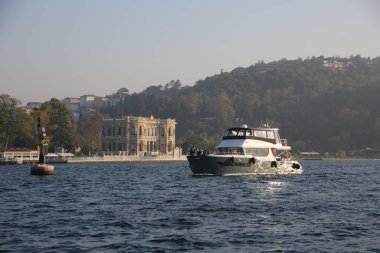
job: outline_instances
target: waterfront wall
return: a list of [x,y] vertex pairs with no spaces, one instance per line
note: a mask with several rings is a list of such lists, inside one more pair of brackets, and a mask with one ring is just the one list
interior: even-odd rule
[[69,158],[67,159],[67,163],[113,163],[111,162],[118,163],[124,162],[126,163],[130,162],[131,163],[136,162],[134,163],[141,162],[183,162],[187,161],[186,156],[153,156],[155,157],[149,156],[97,156],[95,157],[75,157]]

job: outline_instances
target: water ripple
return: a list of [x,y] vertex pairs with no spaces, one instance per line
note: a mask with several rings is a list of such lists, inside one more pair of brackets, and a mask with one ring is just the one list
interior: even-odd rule
[[306,161],[302,164],[306,171],[303,175],[287,176],[200,177],[192,176],[186,164],[103,164],[81,165],[56,165],[56,175],[46,177],[30,176],[28,166],[1,166],[0,204],[0,252],[181,252],[371,252],[380,252],[380,214],[379,210],[380,202],[380,161]]

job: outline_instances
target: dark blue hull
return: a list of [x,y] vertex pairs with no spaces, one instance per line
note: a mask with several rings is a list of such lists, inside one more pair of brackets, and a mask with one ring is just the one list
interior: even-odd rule
[[291,163],[285,165],[281,165],[275,161],[258,162],[253,158],[240,157],[228,156],[220,156],[206,155],[204,156],[186,156],[189,162],[189,166],[192,171],[194,175],[242,175],[257,174],[255,175],[264,174],[297,174],[302,173],[302,168],[293,168]]

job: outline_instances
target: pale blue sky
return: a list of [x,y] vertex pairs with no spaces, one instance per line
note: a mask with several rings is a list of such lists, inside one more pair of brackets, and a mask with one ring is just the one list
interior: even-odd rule
[[198,80],[219,73],[222,68],[227,72],[239,66],[247,67],[261,60],[267,62],[284,58],[292,59],[323,55],[347,57],[358,54],[371,57],[380,56],[380,1],[372,0],[275,0],[256,1],[252,0],[119,0],[0,0],[0,93],[6,93],[21,100],[24,104],[29,101],[45,101],[53,97],[60,98],[90,94],[102,96],[113,93],[122,86],[133,92],[138,92],[151,85],[165,84],[171,80],[180,79],[184,85],[192,85]]

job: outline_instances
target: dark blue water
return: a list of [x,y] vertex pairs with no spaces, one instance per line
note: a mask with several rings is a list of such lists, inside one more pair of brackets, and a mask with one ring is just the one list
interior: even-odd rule
[[245,177],[240,176],[222,177],[193,177],[186,163],[166,164],[105,164],[83,165],[56,165],[56,174],[52,176],[29,176],[29,166],[0,166],[0,251],[9,252],[195,252],[380,252],[380,161],[303,161],[304,175]]

